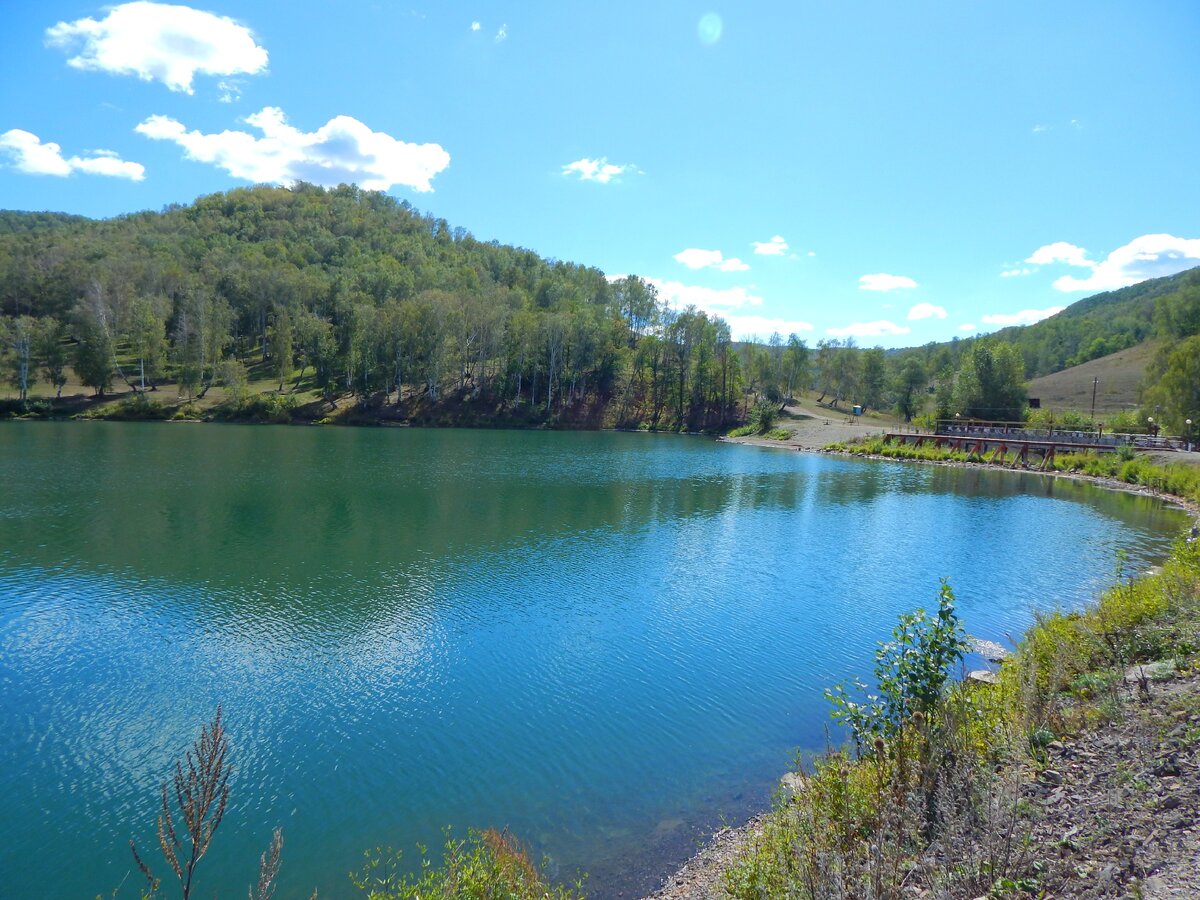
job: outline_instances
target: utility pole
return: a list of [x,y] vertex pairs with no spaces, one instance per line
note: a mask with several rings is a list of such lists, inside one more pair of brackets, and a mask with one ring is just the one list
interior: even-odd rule
[[1096,394],[1098,382],[1098,377],[1093,377],[1093,386],[1091,406],[1091,414],[1090,418],[1094,426],[1095,418],[1095,408]]

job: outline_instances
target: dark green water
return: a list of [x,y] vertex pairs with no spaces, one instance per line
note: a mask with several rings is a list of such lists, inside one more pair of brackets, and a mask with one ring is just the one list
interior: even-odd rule
[[223,703],[236,766],[231,807],[200,873],[201,896],[242,897],[275,824],[285,829],[281,896],[345,897],[365,847],[438,844],[443,826],[511,826],[562,878],[587,869],[597,896],[646,888],[692,850],[699,829],[763,806],[794,749],[824,744],[825,686],[868,670],[873,642],[886,637],[898,612],[935,601],[939,576],[950,576],[971,632],[999,640],[1028,624],[1033,608],[1080,604],[1111,580],[1118,548],[1140,568],[1161,557],[1186,518],[1152,500],[1039,477],[839,459],[648,435],[19,422],[0,427],[0,893],[7,897],[92,897],[126,880],[123,896],[137,896],[127,841],[132,836],[152,852],[157,786],[219,702]]

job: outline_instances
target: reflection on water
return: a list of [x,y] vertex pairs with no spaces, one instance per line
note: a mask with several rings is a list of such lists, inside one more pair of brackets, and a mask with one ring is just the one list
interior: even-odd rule
[[128,872],[127,838],[152,846],[156,784],[218,702],[224,704],[236,762],[233,805],[207,863],[203,891],[232,896],[245,888],[275,823],[285,826],[284,893],[345,894],[345,876],[367,846],[436,844],[444,825],[510,826],[566,876],[585,868],[597,893],[647,885],[656,867],[691,851],[697,828],[763,804],[792,750],[824,741],[824,686],[869,668],[869,653],[900,611],[935,600],[938,577],[951,576],[970,630],[993,640],[1020,630],[1034,608],[1081,603],[1109,579],[1119,547],[1141,566],[1160,556],[1184,517],[1152,501],[1042,477],[765,452],[702,440],[636,435],[62,423],[0,427],[0,783],[11,814],[0,823],[0,881],[15,896],[45,895],[45,873],[69,846],[76,863],[54,880],[64,898],[108,893]]

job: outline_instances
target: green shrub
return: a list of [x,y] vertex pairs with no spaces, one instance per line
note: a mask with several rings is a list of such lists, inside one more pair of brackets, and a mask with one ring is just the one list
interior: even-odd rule
[[471,831],[465,840],[460,840],[447,833],[440,867],[423,855],[418,874],[406,873],[401,863],[401,853],[390,848],[380,848],[366,854],[366,861],[361,872],[351,874],[351,882],[371,900],[520,900],[571,900],[581,896],[579,883],[572,889],[551,886],[540,868],[532,863],[527,852],[509,833],[489,829],[485,831]]
[[954,607],[955,599],[952,590],[944,580],[940,588],[937,613],[931,617],[921,608],[902,615],[890,641],[882,644],[876,652],[874,672],[877,682],[877,693],[871,693],[862,683],[855,683],[862,700],[853,700],[843,684],[825,693],[835,707],[831,718],[849,728],[856,745],[861,750],[870,747],[875,737],[889,738],[896,735],[905,721],[917,713],[928,717],[941,699],[952,668],[960,663],[969,646]]
[[141,393],[137,393],[123,399],[111,407],[102,408],[99,414],[105,418],[124,421],[157,420],[165,420],[170,416],[170,412],[158,400]]

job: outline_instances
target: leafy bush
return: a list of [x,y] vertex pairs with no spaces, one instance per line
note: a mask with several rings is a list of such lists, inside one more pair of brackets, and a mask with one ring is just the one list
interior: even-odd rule
[[574,889],[550,886],[541,869],[532,863],[526,851],[508,832],[489,829],[485,831],[471,831],[465,840],[456,839],[448,832],[444,843],[442,863],[439,867],[426,857],[421,860],[419,874],[408,874],[403,870],[401,853],[390,848],[379,848],[367,854],[363,870],[350,876],[353,884],[371,900],[515,900],[569,900],[581,896],[578,883]]
[[764,434],[772,428],[778,416],[778,404],[767,398],[761,398],[750,411],[748,425],[753,427],[755,434]]
[[869,693],[866,685],[855,683],[864,700],[853,700],[843,684],[825,693],[834,706],[832,719],[849,727],[856,745],[861,750],[869,748],[876,737],[890,738],[899,733],[902,723],[917,714],[928,717],[940,701],[952,667],[960,663],[969,646],[954,608],[955,599],[951,587],[943,580],[939,593],[938,611],[932,617],[920,608],[902,615],[890,641],[882,644],[876,652],[874,672],[878,686],[878,694]]
[[170,412],[166,409],[162,403],[141,393],[137,393],[123,399],[113,406],[101,410],[100,415],[105,418],[124,421],[165,420],[170,416]]

